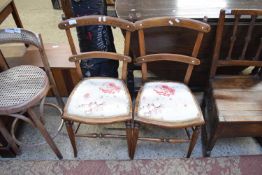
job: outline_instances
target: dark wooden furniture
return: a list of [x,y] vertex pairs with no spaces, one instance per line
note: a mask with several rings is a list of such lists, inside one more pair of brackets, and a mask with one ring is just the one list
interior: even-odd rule
[[[203,90],[208,82],[211,63],[214,45],[215,35],[220,9],[245,8],[253,9],[262,7],[262,1],[250,0],[235,0],[213,1],[204,0],[198,1],[167,0],[163,1],[155,0],[117,0],[115,5],[117,14],[119,18],[134,21],[140,20],[153,17],[170,16],[183,17],[195,19],[203,21],[204,15],[208,17],[208,23],[211,27],[211,31],[204,36],[202,44],[198,56],[202,64],[195,68],[189,86],[194,90]],[[164,27],[160,29],[149,29],[145,31],[147,49],[149,54],[160,53],[168,53],[176,51],[176,53],[185,54],[189,54],[194,44],[190,38],[195,37],[194,33],[187,32],[187,34],[183,33],[184,31],[177,29],[175,31],[169,27]],[[162,62],[157,62],[148,66],[149,71],[153,73],[158,79],[167,79],[171,80],[175,78],[183,79],[183,75],[180,73],[186,70],[186,66]],[[131,40],[131,45],[132,55],[136,57],[140,56],[138,45],[138,38],[137,34],[133,34]],[[225,32],[232,31],[233,23],[231,19],[226,19],[227,28],[225,28]],[[252,38],[256,38],[261,30],[261,25],[259,25],[254,27]],[[235,73],[239,71],[239,68],[229,69],[225,67],[225,68],[218,70],[221,72],[228,72]],[[241,21],[241,25],[239,32],[245,32],[248,28],[248,23]],[[225,34],[223,40],[228,41],[230,38]],[[221,52],[226,52],[227,47],[221,48]],[[255,42],[250,43],[255,46],[260,43]],[[247,51],[247,55],[252,55],[251,51]],[[132,74],[132,68],[128,75]],[[153,37],[156,35],[160,37]]]
[[[35,127],[37,127],[45,139],[59,159],[62,159],[62,155],[52,139],[45,128],[41,120],[41,117],[45,115],[43,113],[44,107],[45,97],[50,89],[51,89],[57,99],[59,105],[63,108],[63,102],[60,96],[56,87],[56,84],[52,75],[42,42],[41,35],[39,35],[27,30],[14,28],[15,29],[4,29],[0,30],[0,44],[15,43],[22,43],[28,45],[32,45],[39,49],[38,50],[42,59],[44,70],[38,67],[30,65],[24,65],[13,67],[9,69],[8,68],[7,64],[2,64],[2,68],[7,70],[0,73],[0,79],[1,83],[0,92],[0,116],[1,116],[0,120],[1,133],[5,138],[16,154],[18,152],[18,148],[15,144],[22,144],[16,138],[14,134],[15,123],[20,119],[30,124]],[[5,116],[15,118],[15,119],[12,125],[12,138],[2,122],[3,117],[7,117]],[[33,107],[37,105],[40,102],[40,118],[35,114]],[[2,59],[2,63],[6,62]]]
[[[247,136],[252,137],[262,137],[262,103],[261,99],[262,89],[261,75],[262,57],[262,32],[260,29],[258,37],[252,37],[254,34],[255,26],[261,26],[262,10],[243,10],[221,10],[216,33],[215,47],[213,57],[210,77],[209,88],[205,95],[204,102],[204,106],[206,126],[203,131],[205,151],[205,155],[209,156],[217,140],[217,139],[225,137],[243,137]],[[249,67],[250,71],[240,71],[238,75],[225,74],[221,75],[218,69],[225,67],[234,67],[236,66]],[[228,27],[225,22],[227,17],[228,18],[234,19],[233,25],[233,29],[230,34],[226,33],[224,29]],[[249,24],[248,28],[245,32],[241,31],[241,21]],[[225,34],[231,40],[228,42],[222,39]],[[227,52],[221,52],[223,47],[228,47]],[[252,55],[248,55],[247,52],[252,52]]]
[[[63,21],[59,24],[59,28],[65,30],[67,35],[71,50],[73,55],[69,58],[70,61],[75,63],[78,77],[83,78],[80,66],[80,61],[83,59],[100,58],[104,58],[116,60],[123,62],[121,74],[121,80],[115,79],[114,78],[92,77],[84,79],[76,86],[70,95],[64,110],[63,117],[66,123],[68,133],[73,149],[75,158],[77,155],[77,151],[75,137],[76,136],[96,138],[127,138],[128,149],[130,154],[132,139],[132,130],[131,126],[132,114],[132,102],[128,91],[125,85],[127,73],[127,63],[131,62],[131,58],[127,56],[129,53],[131,33],[135,30],[134,24],[128,21],[112,17],[104,16],[92,15],[88,16],[73,18]],[[124,55],[116,54],[118,53],[103,52],[95,52],[77,53],[70,29],[79,26],[86,26],[88,25],[108,25],[114,27],[118,27],[121,29],[126,31],[124,47]],[[113,123],[118,123],[121,122],[126,122],[126,135],[101,134],[89,134],[81,135],[77,133],[80,123],[103,125]],[[73,122],[79,122],[78,128],[74,132],[73,127]]]
[[[138,140],[175,143],[190,142],[190,143],[187,155],[189,158],[197,140],[200,129],[200,126],[204,124],[204,120],[200,108],[193,95],[187,86],[191,76],[194,66],[201,64],[197,57],[204,34],[210,31],[210,27],[208,24],[198,21],[186,18],[166,17],[159,17],[157,18],[150,18],[135,22],[136,29],[138,30],[140,55],[142,56],[136,59],[136,64],[142,64],[142,76],[143,82],[146,82],[141,89],[138,94],[135,107],[134,120],[135,124],[133,134],[133,141],[131,158],[134,157],[137,141]],[[175,28],[182,28],[186,32],[190,30],[194,31],[197,35],[196,37],[191,39],[195,42],[192,53],[188,56],[179,54],[165,54],[163,53],[147,55],[147,46],[145,43],[145,38],[144,31],[149,28],[165,27],[168,26]],[[163,61],[181,63],[185,64],[187,68],[184,78],[183,83],[158,81],[151,82],[147,82],[147,66],[151,62],[156,62],[159,61]],[[139,133],[138,127],[140,123],[148,124],[166,128],[174,128],[172,129],[184,128],[187,132],[188,139],[162,138],[144,138],[138,137]],[[192,128],[192,135],[188,132],[187,128]]]
[[13,17],[16,24],[18,28],[23,28],[23,26],[17,11],[15,4],[13,0],[1,0],[0,9],[0,25],[11,13]]

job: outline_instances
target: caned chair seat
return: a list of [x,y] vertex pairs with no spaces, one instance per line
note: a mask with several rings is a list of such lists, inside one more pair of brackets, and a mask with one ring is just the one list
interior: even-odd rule
[[6,114],[18,112],[22,109],[36,103],[39,99],[43,97],[49,89],[49,83],[48,78],[45,72],[41,69],[35,66],[27,65],[20,66],[14,67],[0,73],[0,83],[1,81],[0,90],[0,114]]
[[200,124],[205,123],[200,109],[195,99],[190,90],[187,86],[182,83],[174,82],[150,82],[145,84],[140,93],[137,111],[136,120],[139,120],[139,118],[152,122],[152,120],[163,122],[167,122],[174,125],[178,124],[180,127],[182,123],[191,124]]
[[233,76],[228,77],[224,76],[221,76],[214,79],[211,84],[213,88],[213,94],[216,106],[218,113],[218,118],[220,122],[246,122],[248,121],[253,122],[258,121],[262,121],[262,113],[261,109],[262,99],[262,83],[259,77]]
[[118,79],[108,78],[87,78],[78,84],[73,91],[70,96],[65,108],[64,114],[64,118],[70,119],[73,118],[79,121],[86,122],[90,122],[97,119],[101,122],[106,121],[106,119],[110,119],[115,118],[116,122],[120,117],[122,121],[124,116],[129,116],[131,107],[131,101],[129,96],[128,91],[123,81]]

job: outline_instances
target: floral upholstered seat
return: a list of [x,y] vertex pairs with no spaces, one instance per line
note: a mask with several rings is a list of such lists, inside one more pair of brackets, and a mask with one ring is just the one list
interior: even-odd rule
[[68,118],[72,117],[72,116],[80,118],[105,118],[129,115],[131,102],[127,89],[122,81],[117,79],[109,78],[88,78],[79,83],[75,88],[71,94],[67,103],[64,116]]
[[195,99],[190,90],[187,86],[182,83],[172,82],[151,82],[145,84],[140,94],[137,115],[138,118],[143,118],[147,119],[160,121],[165,122],[187,122],[199,120],[199,121],[203,121],[203,117],[198,105]]

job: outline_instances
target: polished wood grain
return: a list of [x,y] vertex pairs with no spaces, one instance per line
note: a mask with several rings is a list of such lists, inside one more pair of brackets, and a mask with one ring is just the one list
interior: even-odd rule
[[211,19],[217,19],[219,16],[219,12],[221,8],[230,9],[257,9],[262,7],[262,1],[252,0],[221,0],[217,1],[201,0],[197,1],[193,0],[167,0],[163,1],[155,0],[116,0],[115,4],[118,17],[123,19],[127,19],[133,21],[135,21],[148,18],[166,16],[172,16],[190,18],[201,19],[205,16]]

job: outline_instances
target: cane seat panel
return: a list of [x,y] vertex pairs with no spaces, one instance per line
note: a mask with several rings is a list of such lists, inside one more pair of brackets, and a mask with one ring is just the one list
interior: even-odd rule
[[27,65],[20,66],[14,67],[0,73],[0,83],[1,81],[0,90],[0,113],[9,111],[9,109],[15,110],[17,108],[28,105],[30,103],[36,98],[44,96],[49,86],[48,78],[45,72],[41,69],[35,66]]

